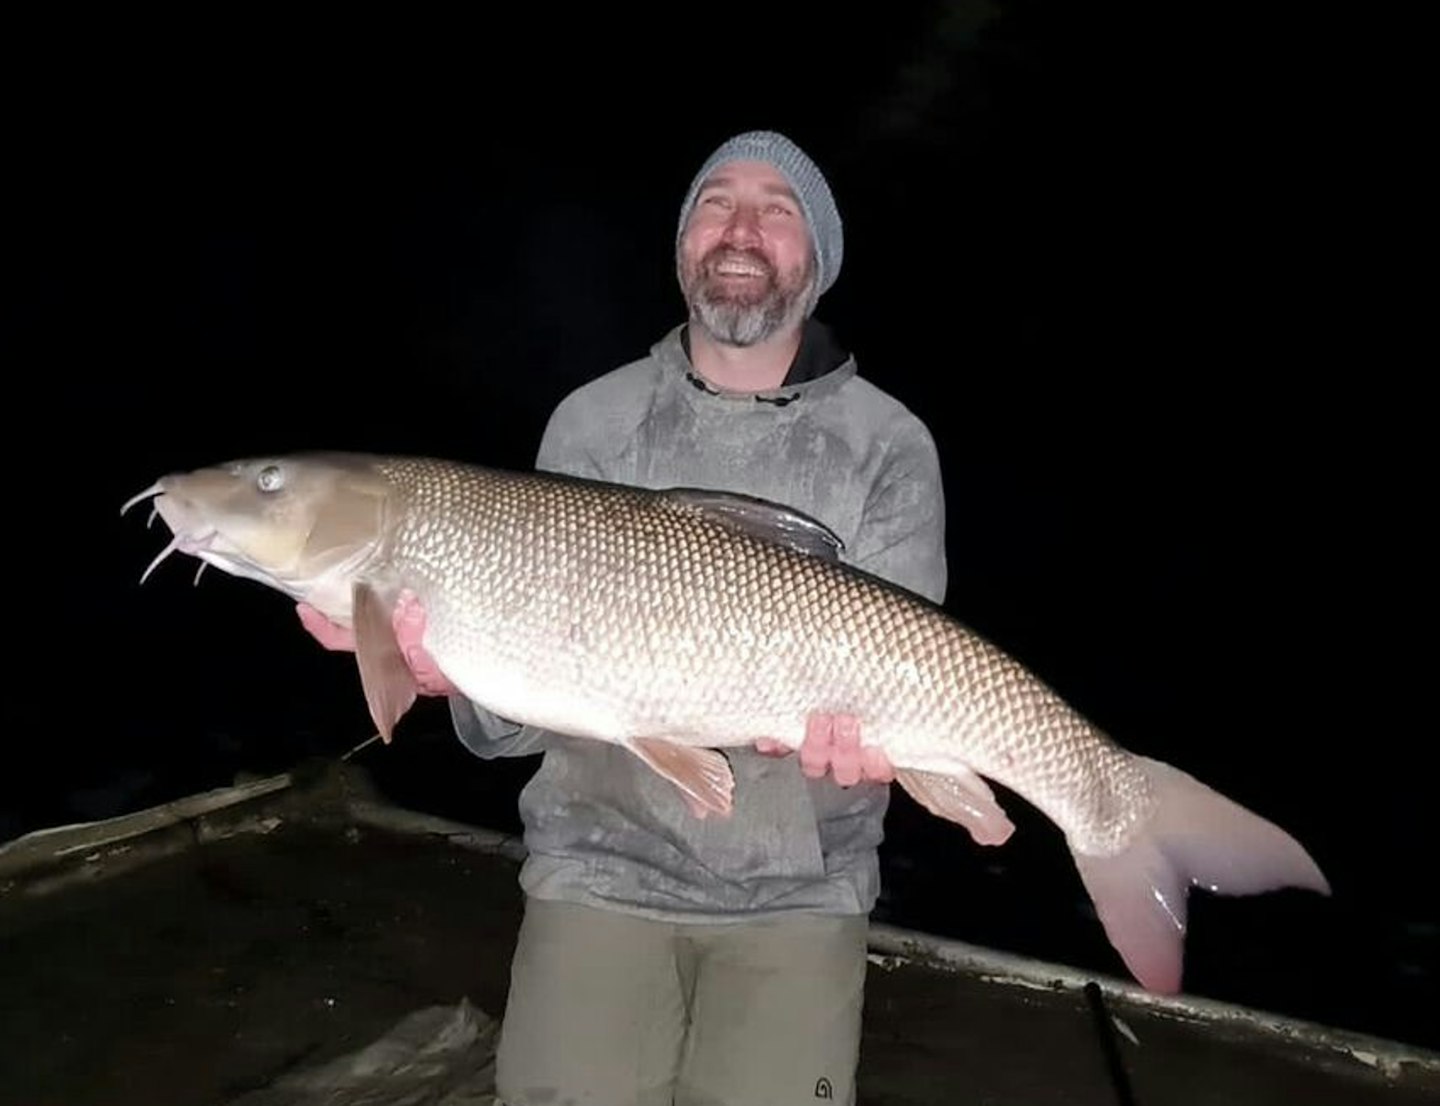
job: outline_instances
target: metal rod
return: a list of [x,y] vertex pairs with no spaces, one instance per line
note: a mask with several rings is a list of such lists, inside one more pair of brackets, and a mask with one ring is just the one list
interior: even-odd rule
[[1088,1001],[1104,1055],[1117,1102],[1121,1106],[1137,1106],[1117,1043],[1110,1015],[1105,1005],[1101,988],[1093,980],[1084,984],[1084,992]]

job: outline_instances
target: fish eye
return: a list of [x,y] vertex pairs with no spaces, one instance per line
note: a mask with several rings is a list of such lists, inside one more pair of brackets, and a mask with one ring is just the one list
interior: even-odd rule
[[262,492],[277,492],[284,484],[284,478],[281,468],[276,465],[267,465],[258,472],[256,480],[257,485]]

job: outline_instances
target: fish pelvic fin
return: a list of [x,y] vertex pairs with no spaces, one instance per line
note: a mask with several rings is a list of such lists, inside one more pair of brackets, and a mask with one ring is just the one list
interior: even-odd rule
[[1170,765],[1144,757],[1136,758],[1157,797],[1156,811],[1135,841],[1119,854],[1101,857],[1071,851],[1109,939],[1132,974],[1148,990],[1173,994],[1181,990],[1188,890],[1193,884],[1224,895],[1254,894],[1293,886],[1329,895],[1329,883],[1305,849],[1285,831]]
[[413,674],[404,657],[393,628],[392,609],[369,584],[361,582],[353,586],[353,619],[356,655],[367,705],[378,732],[386,743],[390,742],[395,726],[415,701],[418,691]]
[[656,772],[676,785],[694,814],[702,819],[712,812],[727,818],[733,810],[734,778],[728,760],[716,750],[682,745],[662,738],[642,737],[632,739],[625,745]]
[[1013,834],[1015,827],[997,801],[985,780],[973,771],[946,773],[901,769],[896,771],[896,780],[915,801],[935,815],[964,826],[978,845],[1001,845]]

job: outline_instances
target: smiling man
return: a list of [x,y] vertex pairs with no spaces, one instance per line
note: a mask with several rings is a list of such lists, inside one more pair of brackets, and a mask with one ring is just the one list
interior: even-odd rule
[[[798,757],[771,742],[729,752],[735,780],[733,816],[698,820],[665,781],[625,749],[512,726],[458,696],[450,699],[458,734],[481,757],[544,752],[544,760],[519,800],[529,854],[520,877],[528,902],[514,962],[498,1062],[500,1096],[513,1106],[570,1101],[611,1105],[850,1103],[854,1098],[863,996],[867,923],[879,889],[878,855],[892,772],[882,753],[861,748],[856,718],[814,715]],[[856,361],[811,314],[842,268],[843,226],[830,187],[812,159],[784,135],[760,130],[726,140],[700,167],[681,205],[675,246],[677,275],[689,315],[643,357],[579,388],[558,405],[542,438],[537,468],[650,487],[699,486],[759,496],[816,516],[844,541],[843,559],[940,602],[945,591],[944,510],[937,454],[924,423],[858,373]]]
[[[699,819],[669,782],[623,747],[517,726],[456,694],[422,650],[423,611],[396,612],[396,633],[427,694],[448,694],[459,738],[480,758],[544,753],[519,801],[528,853],[520,876],[526,899],[497,1060],[498,1091],[509,1106],[571,1102],[610,1106],[749,1106],[854,1101],[869,918],[879,890],[878,848],[893,772],[882,752],[861,746],[859,718],[813,714],[798,756],[769,739],[727,751],[735,780],[732,816]],[[556,407],[540,444],[537,468],[647,487],[690,486],[737,492],[778,502],[818,518],[843,540],[846,561],[940,602],[945,592],[944,510],[937,454],[926,426],[900,403],[858,375],[857,362],[811,314],[840,272],[844,230],[828,184],[812,160],[785,136],[764,130],[732,137],[706,160],[682,202],[675,245],[677,274],[689,314],[644,356],[577,389]],[[302,609],[309,630],[335,648],[327,630]]]

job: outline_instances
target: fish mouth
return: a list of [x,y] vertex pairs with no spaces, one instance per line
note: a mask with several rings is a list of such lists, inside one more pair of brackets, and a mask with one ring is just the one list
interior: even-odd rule
[[212,547],[218,532],[213,526],[197,530],[185,526],[183,501],[178,501],[173,493],[167,491],[163,480],[130,497],[122,506],[120,512],[122,516],[133,506],[147,499],[151,499],[151,511],[146,521],[148,530],[158,514],[172,531],[172,539],[150,563],[139,578],[142,585],[159,565],[176,551],[201,558],[201,565],[195,576],[196,583],[208,560],[206,554],[214,555]]

